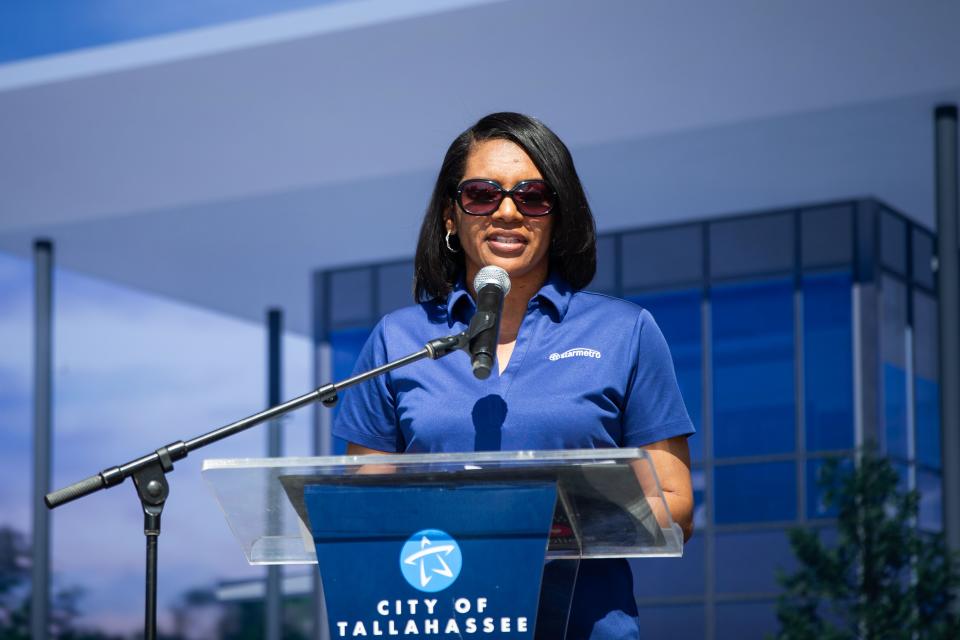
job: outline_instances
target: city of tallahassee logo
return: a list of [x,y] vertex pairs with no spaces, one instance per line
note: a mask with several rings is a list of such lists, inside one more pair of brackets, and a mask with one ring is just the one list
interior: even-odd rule
[[451,586],[460,574],[462,563],[462,555],[458,544],[448,533],[434,529],[426,529],[416,533],[403,545],[400,555],[400,565],[403,576],[410,585],[421,592],[438,592]]
[[562,353],[552,353],[547,357],[551,361],[556,361],[568,358],[577,357],[582,357],[600,359],[602,354],[598,351],[593,349],[582,347],[577,347],[568,350]]

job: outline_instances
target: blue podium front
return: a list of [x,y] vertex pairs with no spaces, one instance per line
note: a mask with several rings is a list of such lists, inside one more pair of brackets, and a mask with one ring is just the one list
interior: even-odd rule
[[328,626],[332,638],[528,638],[532,640],[562,640],[565,636],[581,559],[679,557],[683,552],[683,532],[673,523],[649,455],[641,449],[599,450],[531,451],[294,458],[206,460],[203,471],[249,563],[259,565],[318,563],[326,601]]
[[303,497],[314,542],[325,595],[331,638],[402,637],[436,637],[533,638],[544,558],[557,498],[555,482],[499,482],[466,485],[420,484],[351,486],[325,483],[303,485]]

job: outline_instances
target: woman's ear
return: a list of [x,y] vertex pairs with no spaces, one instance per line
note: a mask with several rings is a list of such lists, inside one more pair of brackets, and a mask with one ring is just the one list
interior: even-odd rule
[[446,231],[453,235],[457,234],[456,224],[451,214],[447,213],[444,217],[444,222]]

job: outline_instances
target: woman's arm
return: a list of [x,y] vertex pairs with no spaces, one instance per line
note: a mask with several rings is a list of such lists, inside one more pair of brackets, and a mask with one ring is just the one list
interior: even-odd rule
[[680,436],[653,443],[643,447],[649,454],[661,486],[671,517],[682,529],[685,542],[693,535],[693,496],[691,479],[689,450],[686,436]]
[[690,480],[690,452],[685,435],[649,444],[643,447],[648,453],[655,469],[671,516],[683,531],[683,538],[686,542],[693,534],[693,487]]
[[[686,435],[657,442],[643,447],[649,454],[661,486],[671,517],[682,529],[686,542],[693,534],[693,501],[688,444]],[[348,442],[346,455],[382,455],[390,453]]]
[[[357,468],[356,473],[359,475],[391,475],[395,473],[396,469],[395,465],[391,464],[374,464],[366,463]],[[391,452],[382,451],[373,449],[350,442],[348,441],[346,455],[389,455]]]
[[388,455],[390,452],[372,449],[367,447],[350,442],[347,443],[346,455],[366,455],[373,454]]

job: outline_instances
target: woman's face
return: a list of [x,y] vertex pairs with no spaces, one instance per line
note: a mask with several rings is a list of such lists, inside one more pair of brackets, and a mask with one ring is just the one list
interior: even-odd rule
[[[549,269],[548,253],[552,226],[552,214],[540,217],[522,216],[511,198],[504,197],[498,209],[489,216],[477,216],[466,214],[455,202],[447,215],[446,230],[457,235],[465,255],[467,284],[470,288],[478,269],[488,265],[498,265],[507,271],[511,279],[511,291],[533,293],[538,290],[546,280]],[[476,143],[468,155],[462,180],[475,179],[493,180],[506,190],[512,189],[519,181],[543,179],[538,169],[521,147],[508,140],[494,139]]]

